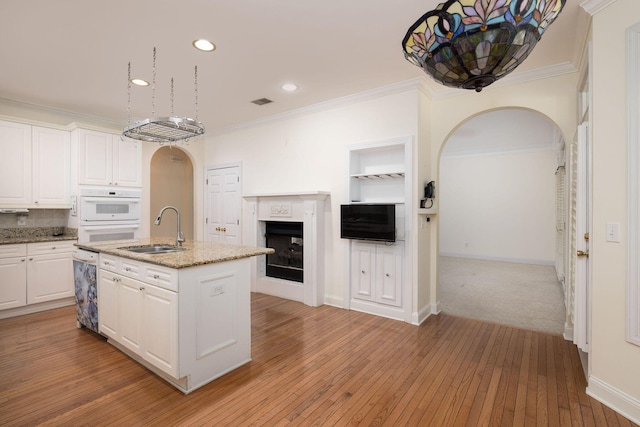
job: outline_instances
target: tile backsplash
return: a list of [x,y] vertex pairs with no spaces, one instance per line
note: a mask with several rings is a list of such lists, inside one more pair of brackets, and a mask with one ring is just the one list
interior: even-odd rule
[[[67,209],[30,209],[29,214],[0,214],[0,228],[20,228],[49,227],[66,227],[68,220],[70,211]],[[19,219],[24,218],[24,225]]]

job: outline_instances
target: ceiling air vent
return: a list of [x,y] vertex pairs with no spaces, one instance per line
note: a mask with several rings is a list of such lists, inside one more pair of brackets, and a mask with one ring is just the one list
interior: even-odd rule
[[267,98],[260,98],[262,99],[258,99],[251,101],[253,103],[260,106],[263,105],[273,102],[273,101]]

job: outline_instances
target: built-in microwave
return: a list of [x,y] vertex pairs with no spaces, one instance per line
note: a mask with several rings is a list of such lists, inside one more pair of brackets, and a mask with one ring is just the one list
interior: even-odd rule
[[137,189],[116,190],[96,188],[86,188],[80,190],[80,219],[83,224],[91,224],[97,222],[118,222],[122,221],[133,222],[141,221],[141,190]]

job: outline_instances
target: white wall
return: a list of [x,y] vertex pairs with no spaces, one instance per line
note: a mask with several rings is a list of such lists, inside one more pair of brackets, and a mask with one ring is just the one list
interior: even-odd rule
[[347,201],[347,145],[415,135],[417,131],[418,91],[414,89],[351,103],[347,105],[337,104],[303,114],[297,114],[216,135],[208,135],[205,162],[207,166],[237,162],[242,163],[242,191],[246,195],[311,191],[330,191],[330,197],[325,204],[325,279],[326,301],[332,304],[342,306],[345,287],[349,282],[348,257],[348,241],[339,238],[339,205]]
[[440,255],[551,265],[555,262],[555,183],[556,153],[551,149],[535,151],[525,150],[480,155],[454,156],[443,156],[440,163],[439,204],[440,232]]
[[[627,209],[626,197],[627,179],[626,167],[627,163],[627,85],[626,81],[627,53],[627,28],[640,22],[640,2],[636,0],[617,0],[595,15],[592,24],[592,105],[591,110],[593,190],[593,216],[589,258],[592,267],[591,330],[590,373],[589,392],[598,398],[616,406],[634,417],[637,423],[640,418],[640,347],[626,341],[626,273],[627,245],[626,233]],[[616,222],[621,224],[621,243],[606,241],[606,222]]]

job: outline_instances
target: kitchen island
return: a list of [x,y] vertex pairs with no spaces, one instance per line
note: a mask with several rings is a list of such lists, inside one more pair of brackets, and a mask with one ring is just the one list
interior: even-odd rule
[[[107,341],[157,374],[186,394],[251,360],[250,283],[250,257],[273,253],[273,249],[193,241],[186,241],[181,248],[175,248],[175,239],[165,238],[140,239],[76,244],[79,248],[99,253],[98,288],[98,309],[99,331],[109,339]],[[134,250],[153,250],[164,247],[171,253],[139,253]]]

